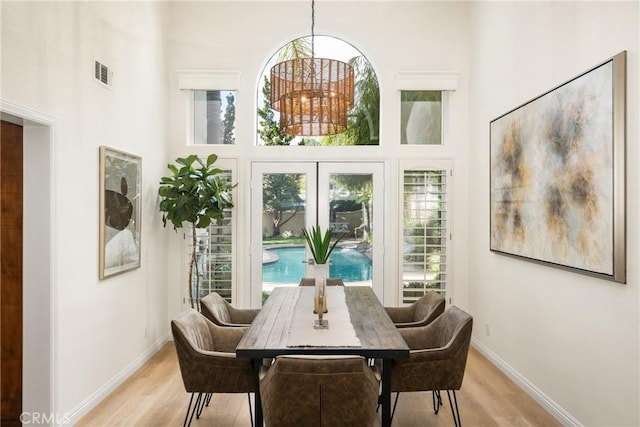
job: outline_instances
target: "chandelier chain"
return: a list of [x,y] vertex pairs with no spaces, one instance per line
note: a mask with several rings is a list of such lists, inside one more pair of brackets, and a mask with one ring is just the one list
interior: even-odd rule
[[315,17],[315,0],[312,0],[312,7],[311,28],[311,58],[314,58],[314,37]]

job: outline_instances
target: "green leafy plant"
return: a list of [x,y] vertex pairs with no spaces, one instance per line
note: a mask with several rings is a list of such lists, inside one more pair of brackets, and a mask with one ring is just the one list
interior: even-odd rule
[[323,235],[322,231],[319,225],[308,229],[303,229],[303,233],[306,241],[309,247],[316,264],[326,264],[328,261],[331,253],[338,243],[344,236],[343,234],[336,238],[332,244],[331,240],[334,233],[328,228]]
[[[210,153],[205,162],[195,155],[176,159],[177,165],[167,164],[172,175],[161,178],[159,192],[161,199],[159,209],[162,213],[164,227],[169,221],[175,230],[182,228],[186,222],[192,226],[192,250],[189,275],[189,284],[190,301],[192,309],[199,298],[200,279],[197,260],[197,228],[206,228],[214,221],[220,226],[224,218],[224,210],[233,207],[233,203],[231,191],[236,186],[229,183],[222,175],[224,171],[214,166],[218,156]],[[193,276],[195,272],[196,284],[194,293],[193,284]]]

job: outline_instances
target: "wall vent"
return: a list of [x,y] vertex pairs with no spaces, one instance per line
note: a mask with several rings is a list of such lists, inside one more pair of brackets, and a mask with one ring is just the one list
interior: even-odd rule
[[96,60],[94,70],[94,78],[98,81],[108,86],[111,86],[113,77],[113,72],[105,65]]

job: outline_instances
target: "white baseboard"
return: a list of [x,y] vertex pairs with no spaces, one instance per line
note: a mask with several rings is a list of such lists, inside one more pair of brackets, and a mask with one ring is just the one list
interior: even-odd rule
[[472,345],[501,371],[505,374],[546,410],[551,414],[564,426],[579,427],[585,427],[581,423],[537,387],[500,358],[487,347],[476,339],[472,338]]
[[169,340],[170,334],[166,334],[153,344],[141,355],[113,378],[70,412],[65,414],[66,418],[65,425],[73,425],[104,399],[143,365]]

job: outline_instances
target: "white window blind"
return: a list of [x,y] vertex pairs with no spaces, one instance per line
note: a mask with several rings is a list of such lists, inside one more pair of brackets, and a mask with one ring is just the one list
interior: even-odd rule
[[[234,249],[234,238],[233,234],[234,226],[233,209],[225,209],[223,222],[219,225],[214,221],[209,227],[202,229],[196,229],[197,243],[196,255],[198,266],[198,273],[200,280],[200,290],[198,294],[193,296],[198,300],[214,291],[233,304],[234,262],[235,258]],[[190,229],[187,239],[187,261],[189,264],[193,244]],[[226,170],[223,175],[230,183],[232,179],[231,170]],[[191,284],[195,294],[196,284],[195,273]],[[184,293],[188,295],[188,290]]]
[[401,271],[402,293],[402,303],[411,303],[423,296],[426,291],[433,290],[440,293],[444,296],[447,290],[448,256],[448,231],[447,198],[448,169],[431,168],[403,170],[403,208]]

